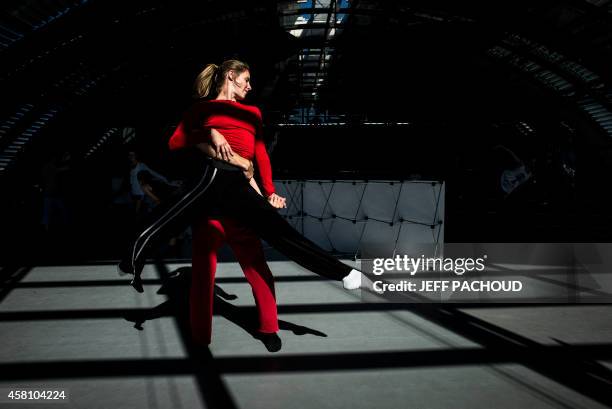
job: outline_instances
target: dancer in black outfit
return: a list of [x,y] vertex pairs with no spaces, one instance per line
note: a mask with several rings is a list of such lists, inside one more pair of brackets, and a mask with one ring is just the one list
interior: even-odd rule
[[[356,289],[362,286],[362,273],[339,261],[291,227],[268,201],[253,189],[244,173],[245,169],[219,160],[207,158],[204,162],[195,160],[186,160],[182,163],[199,164],[189,175],[200,175],[185,183],[170,200],[154,209],[130,247],[129,255],[120,262],[119,268],[122,272],[135,274],[131,284],[137,291],[143,292],[140,274],[142,270],[147,251],[154,243],[172,236],[185,229],[191,223],[194,214],[206,214],[213,218],[226,217],[233,218],[250,227],[264,240],[291,259],[306,268],[324,277],[343,282],[345,289]],[[243,99],[250,88],[248,82],[249,74],[248,65],[235,60],[228,60],[218,67],[215,84],[210,84],[220,91],[229,89],[233,91],[224,95],[232,95],[237,99]],[[195,116],[199,119],[193,124],[201,124],[205,113],[202,107],[204,103],[196,103],[186,118]],[[196,129],[185,118],[175,133],[173,139],[180,128],[188,132],[201,132],[210,134],[211,130]],[[197,156],[202,154],[192,148],[184,148],[183,154]],[[232,107],[251,111],[256,108],[233,102]],[[261,129],[261,123],[256,123],[254,129]],[[229,109],[225,114],[237,111]],[[252,121],[262,120],[260,116]]]

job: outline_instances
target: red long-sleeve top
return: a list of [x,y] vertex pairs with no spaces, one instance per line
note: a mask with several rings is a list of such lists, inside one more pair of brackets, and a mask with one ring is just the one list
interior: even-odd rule
[[275,192],[270,162],[263,139],[262,126],[262,115],[260,110],[255,106],[243,104],[239,102],[228,100],[205,100],[196,102],[184,115],[169,141],[169,148],[173,150],[195,145],[201,142],[210,142],[210,134],[206,132],[192,132],[194,131],[213,128],[220,132],[226,139],[234,152],[247,159],[254,160],[259,174],[263,193],[268,196]]

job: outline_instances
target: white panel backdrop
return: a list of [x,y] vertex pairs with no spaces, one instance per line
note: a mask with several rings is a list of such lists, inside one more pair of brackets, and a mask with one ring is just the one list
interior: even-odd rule
[[361,244],[366,243],[384,244],[385,248],[398,251],[412,244],[432,245],[436,248],[440,248],[444,241],[444,183],[433,181],[391,181],[373,180],[369,181],[323,180],[279,180],[275,182],[278,195],[287,197],[287,208],[280,211],[296,229],[328,251],[347,254],[360,258]]

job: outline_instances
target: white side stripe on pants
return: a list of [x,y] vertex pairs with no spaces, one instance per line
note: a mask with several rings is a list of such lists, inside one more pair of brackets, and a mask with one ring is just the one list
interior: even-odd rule
[[[195,193],[205,181],[206,177],[211,166],[209,164],[201,179],[196,186],[174,205],[155,222],[149,227],[136,239],[132,254],[132,267],[135,272],[136,270],[136,260],[141,254],[150,238],[155,234],[165,225],[199,197],[207,190],[214,180],[217,172],[217,168],[213,168],[213,173],[207,185],[199,192],[190,198],[189,196]],[[139,246],[139,241],[144,238],[144,242]]]

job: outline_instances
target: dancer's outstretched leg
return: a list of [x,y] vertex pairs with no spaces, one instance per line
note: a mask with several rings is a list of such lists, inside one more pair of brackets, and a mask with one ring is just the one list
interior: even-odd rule
[[265,199],[252,189],[240,174],[232,174],[228,172],[222,176],[233,181],[226,182],[236,184],[235,188],[227,192],[227,196],[224,201],[225,205],[223,209],[228,216],[238,219],[242,223],[253,228],[256,234],[294,261],[307,269],[332,280],[342,281],[346,288],[355,289],[362,285],[365,280],[362,273],[344,264],[295,230]]

